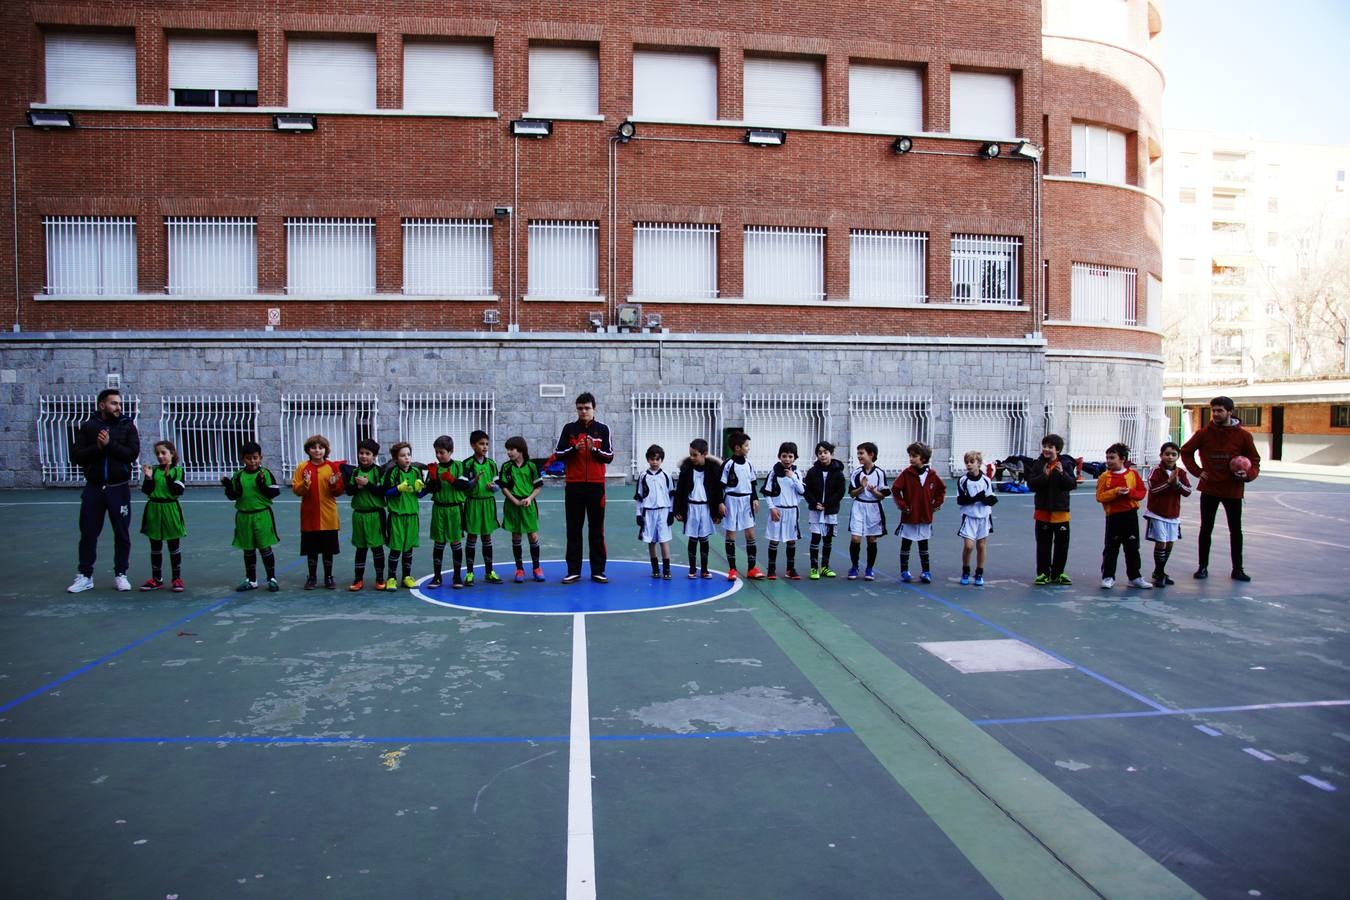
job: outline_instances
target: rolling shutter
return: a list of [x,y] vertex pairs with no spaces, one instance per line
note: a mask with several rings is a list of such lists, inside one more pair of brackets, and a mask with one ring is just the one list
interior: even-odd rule
[[361,110],[376,108],[376,53],[373,39],[359,38],[307,38],[291,38],[288,42],[288,106],[295,108]]
[[53,104],[130,106],[136,105],[135,39],[130,32],[65,32],[45,34],[46,74],[46,103]]

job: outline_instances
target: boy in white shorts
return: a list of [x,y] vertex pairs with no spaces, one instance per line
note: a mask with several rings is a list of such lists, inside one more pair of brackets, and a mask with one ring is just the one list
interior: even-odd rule
[[992,482],[982,469],[983,459],[980,451],[969,451],[964,454],[966,473],[958,478],[957,502],[962,514],[961,523],[957,533],[963,540],[961,585],[971,584],[971,572],[970,565],[972,550],[976,550],[976,568],[974,574],[974,585],[983,587],[987,539],[992,530],[992,506],[998,502]]
[[714,532],[714,525],[721,521],[720,506],[722,499],[720,476],[722,461],[709,454],[709,447],[706,439],[698,438],[690,442],[688,456],[680,465],[673,499],[675,519],[682,522],[684,533],[687,539],[689,559],[688,578],[712,578],[709,569],[709,539]]
[[1144,517],[1146,521],[1146,538],[1155,543],[1154,552],[1155,567],[1152,576],[1154,586],[1160,588],[1175,583],[1164,571],[1175,542],[1180,539],[1180,522],[1181,500],[1191,494],[1192,490],[1186,471],[1177,465],[1180,454],[1180,446],[1170,441],[1163,444],[1160,450],[1160,463],[1153,471],[1149,480],[1148,495]]
[[848,580],[856,580],[859,576],[859,567],[862,537],[867,539],[867,559],[863,579],[870,581],[875,580],[874,569],[877,552],[877,539],[886,533],[886,524],[882,500],[890,494],[884,470],[875,465],[879,450],[874,442],[863,442],[855,449],[859,466],[852,475],[849,485],[849,495],[853,500],[850,516],[849,529],[851,534],[850,551],[851,567],[847,575]]
[[759,503],[756,491],[754,466],[747,460],[751,438],[741,431],[731,434],[730,442],[732,458],[723,463],[720,480],[723,488],[722,512],[726,554],[728,561],[728,580],[733,582],[737,578],[735,538],[738,532],[744,532],[748,567],[745,574],[748,579],[763,579],[765,574],[756,566],[757,548],[754,530]]
[[[648,545],[653,578],[671,579],[670,549],[672,513],[671,504],[673,485],[670,477],[661,467],[665,457],[664,448],[654,444],[647,449],[645,456],[650,468],[638,476],[634,497],[637,509],[637,522],[639,530],[639,539]],[[661,560],[658,566],[657,547],[661,549]]]
[[822,440],[815,447],[816,461],[804,478],[804,496],[809,512],[808,522],[811,535],[810,551],[811,569],[809,575],[810,580],[836,577],[836,573],[828,567],[834,533],[838,523],[838,512],[847,484],[842,462],[833,458],[834,444]]
[[765,480],[762,492],[769,505],[770,515],[766,528],[769,543],[767,575],[768,580],[776,580],[777,551],[780,543],[786,543],[786,562],[785,579],[801,580],[795,569],[796,543],[800,537],[798,507],[804,492],[804,485],[795,465],[798,449],[794,442],[785,442],[780,445],[777,462]]

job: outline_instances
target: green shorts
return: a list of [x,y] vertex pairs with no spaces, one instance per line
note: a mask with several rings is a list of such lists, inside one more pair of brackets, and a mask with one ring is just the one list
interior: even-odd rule
[[464,508],[464,533],[471,535],[478,535],[489,534],[499,527],[496,512],[496,499],[490,496],[482,498],[471,498],[466,500]]
[[385,512],[381,509],[362,511],[353,511],[351,516],[352,526],[351,542],[353,547],[360,548],[382,547],[385,543]]
[[430,526],[430,532],[431,540],[437,544],[451,544],[461,542],[463,538],[462,517],[462,504],[453,504],[451,505],[433,505]]
[[526,507],[517,506],[506,500],[503,507],[502,524],[503,529],[512,534],[528,534],[537,532],[539,528],[538,508],[537,503],[533,501]]
[[401,552],[410,550],[419,546],[420,528],[420,519],[416,513],[408,514],[390,513],[388,520],[388,537],[387,544],[392,552]]
[[236,511],[235,530],[232,546],[242,550],[256,550],[265,549],[279,543],[273,511],[270,507],[250,512]]

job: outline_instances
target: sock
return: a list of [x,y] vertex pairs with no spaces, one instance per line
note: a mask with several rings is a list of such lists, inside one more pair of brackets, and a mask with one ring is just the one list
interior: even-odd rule
[[779,544],[779,541],[770,540],[768,544],[768,552],[767,556],[768,564],[768,571],[771,575],[776,572],[776,567]]
[[368,550],[364,547],[358,547],[355,552],[354,574],[353,583],[363,581]]
[[385,557],[383,545],[373,548],[374,568],[375,577],[377,581],[383,580]]
[[1167,546],[1164,552],[1161,570],[1159,571],[1165,573],[1166,566],[1173,550],[1173,546]]
[[857,568],[860,561],[861,545],[857,542],[850,542],[850,548],[849,548],[851,564],[853,568]]
[[930,572],[929,543],[927,540],[920,540],[918,543],[919,555],[921,567],[921,571],[926,572]]
[[441,542],[437,542],[433,544],[433,578],[439,578],[443,566],[445,543]]
[[757,549],[757,542],[754,538],[746,540],[747,566],[750,570],[756,567]]
[[535,570],[540,568],[541,550],[541,544],[536,540],[529,542],[529,545],[532,566]]
[[261,556],[264,566],[265,572],[269,580],[275,579],[275,557],[272,549],[269,547],[261,550]]
[[655,576],[660,574],[660,568],[658,559],[655,553],[654,545],[649,545],[651,549],[651,553],[649,558],[652,570],[652,574]]
[[476,535],[469,535],[465,544],[465,560],[466,570],[472,574],[475,562],[477,539]]
[[707,537],[699,539],[700,567],[702,573],[708,573],[710,549],[710,541]]
[[152,574],[153,581],[162,582],[162,572],[163,552],[162,554],[163,541],[150,540],[150,555]]
[[517,534],[512,536],[512,549],[516,570],[523,570],[523,548],[521,535]]
[[671,561],[669,556],[662,556],[662,571],[664,576],[669,576],[671,573]]
[[813,570],[819,568],[819,548],[821,535],[817,533],[812,533],[811,538],[809,551],[810,561],[810,566]]
[[736,569],[736,547],[733,539],[726,539],[724,545],[725,552],[727,557],[729,569]]
[[461,570],[464,560],[464,548],[462,542],[452,542],[451,546],[453,571],[453,577],[456,581],[461,579]]
[[981,567],[977,567],[975,571],[975,576],[978,578],[982,578],[985,570]]
[[481,544],[485,573],[492,571],[493,561],[493,543],[490,535],[483,535],[481,538]]
[[308,578],[312,581],[316,579],[318,559],[317,555],[307,555]]
[[[413,549],[403,550],[401,564],[404,578],[411,577],[413,554]],[[391,574],[392,572],[392,564],[391,566]]]
[[829,560],[832,550],[832,542],[834,534],[834,526],[830,524],[826,533],[823,538],[821,552],[821,569],[829,569]]
[[687,543],[689,563],[689,571],[694,572],[697,567],[697,555],[700,542],[698,538],[688,538]]
[[876,542],[871,542],[867,544],[866,567],[869,571],[874,568],[878,552],[878,546]]
[[796,541],[789,541],[786,545],[786,567],[789,572],[795,571]]
[[900,566],[902,571],[909,571],[909,561],[912,544],[912,539],[902,538],[900,553]]
[[333,564],[333,558],[332,554],[323,554],[323,566],[325,579],[328,580],[332,578]]
[[962,577],[966,577],[971,574],[971,570],[969,565],[962,565]]
[[175,579],[181,579],[182,557],[180,539],[175,539],[167,542],[168,546],[172,576]]
[[257,578],[256,571],[257,555],[255,550],[244,550],[244,558],[246,577],[247,581],[256,582]]

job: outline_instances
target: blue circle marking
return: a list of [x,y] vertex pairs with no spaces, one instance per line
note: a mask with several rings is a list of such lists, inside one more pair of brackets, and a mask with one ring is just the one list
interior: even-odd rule
[[672,566],[673,579],[652,578],[649,561],[610,559],[607,565],[608,584],[591,582],[588,574],[583,574],[580,582],[566,585],[560,582],[567,572],[565,561],[549,560],[542,563],[546,582],[535,583],[528,571],[525,584],[513,584],[514,570],[508,565],[495,567],[506,583],[498,585],[487,585],[478,569],[476,583],[471,588],[455,589],[451,587],[449,569],[443,572],[444,584],[438,588],[428,587],[431,575],[424,576],[411,593],[427,603],[471,611],[519,615],[611,614],[656,611],[706,603],[734,594],[741,586],[741,581],[727,582],[725,572],[711,572],[712,579],[688,579],[686,565]]

